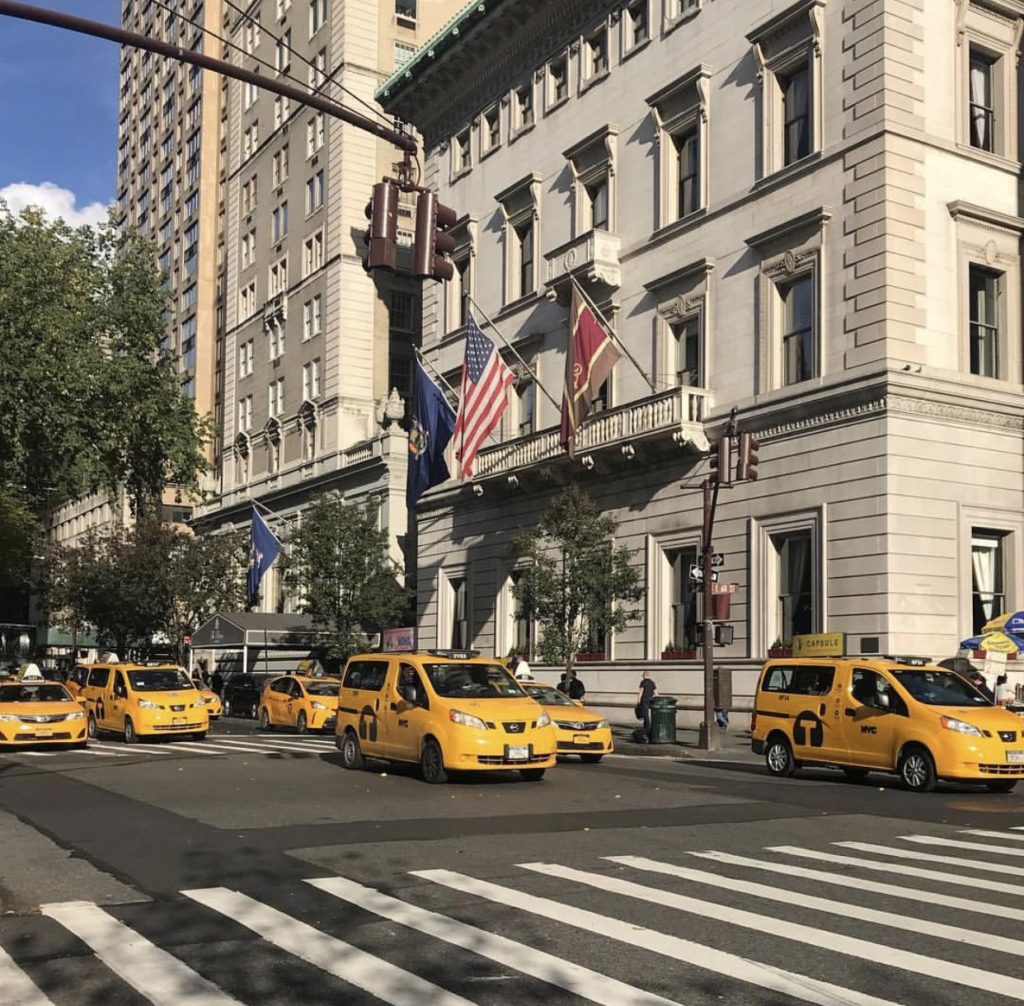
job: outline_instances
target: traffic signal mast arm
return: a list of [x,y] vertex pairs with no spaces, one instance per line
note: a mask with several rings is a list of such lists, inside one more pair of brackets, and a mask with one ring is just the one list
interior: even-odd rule
[[418,144],[414,138],[348,109],[324,97],[196,51],[139,33],[74,15],[7,0],[0,0],[0,14],[74,31],[152,52],[182,62],[189,63],[256,86],[317,110],[388,141],[408,155],[415,156],[418,152]]

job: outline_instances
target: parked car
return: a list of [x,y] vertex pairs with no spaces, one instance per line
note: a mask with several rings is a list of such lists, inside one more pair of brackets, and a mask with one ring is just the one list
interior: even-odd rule
[[263,687],[271,678],[277,677],[277,674],[262,672],[234,672],[227,678],[221,690],[222,715],[226,718],[231,717],[256,719]]

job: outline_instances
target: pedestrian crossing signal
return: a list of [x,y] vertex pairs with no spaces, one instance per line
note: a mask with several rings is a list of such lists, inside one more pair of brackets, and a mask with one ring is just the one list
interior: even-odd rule
[[738,457],[736,471],[736,481],[756,481],[758,477],[757,467],[758,463],[758,441],[748,432],[740,432],[738,440]]

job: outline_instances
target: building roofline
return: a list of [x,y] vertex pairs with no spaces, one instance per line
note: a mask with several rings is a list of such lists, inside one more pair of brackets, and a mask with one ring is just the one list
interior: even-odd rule
[[474,0],[438,30],[433,36],[424,43],[410,59],[392,73],[375,91],[374,97],[385,108],[412,86],[415,80],[444,53],[458,44],[468,24],[475,19],[483,19],[503,5],[508,0]]

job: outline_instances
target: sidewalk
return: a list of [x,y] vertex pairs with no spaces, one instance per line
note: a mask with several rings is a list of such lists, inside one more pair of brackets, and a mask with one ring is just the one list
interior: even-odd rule
[[698,748],[698,731],[694,729],[677,729],[677,743],[639,744],[632,740],[633,728],[613,723],[612,728],[616,753],[653,757],[715,760],[726,761],[745,761],[753,764],[761,762],[761,757],[753,754],[751,750],[749,730],[737,728],[719,732],[720,745],[718,751],[709,753]]

